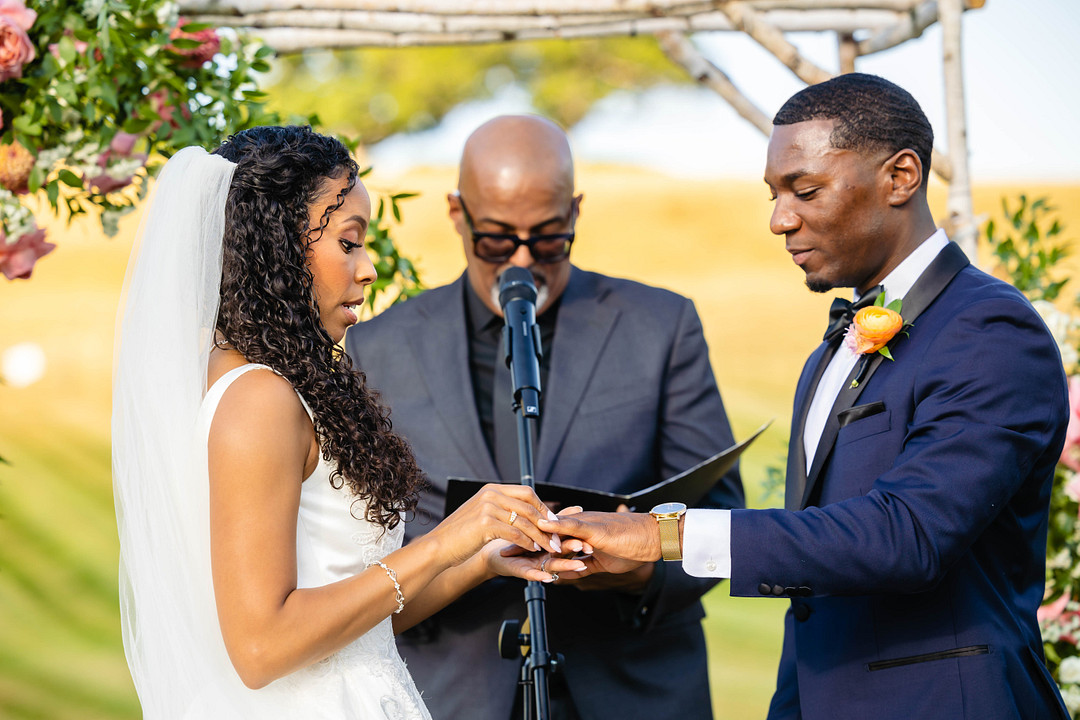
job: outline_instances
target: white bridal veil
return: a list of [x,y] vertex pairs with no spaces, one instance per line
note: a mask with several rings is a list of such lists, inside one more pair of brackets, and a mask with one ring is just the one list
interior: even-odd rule
[[146,718],[239,717],[227,708],[239,681],[228,660],[218,627],[210,573],[208,495],[205,435],[199,443],[196,425],[206,380],[206,368],[218,306],[224,211],[235,164],[198,148],[186,148],[170,159],[161,171],[131,254],[119,311],[114,356],[112,433],[114,491],[120,543],[120,605],[125,652]]

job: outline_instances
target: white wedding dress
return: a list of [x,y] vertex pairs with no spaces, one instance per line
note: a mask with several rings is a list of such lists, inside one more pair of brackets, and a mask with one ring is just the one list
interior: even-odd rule
[[[221,688],[207,688],[186,716],[190,718],[285,717],[326,720],[431,720],[429,715],[396,647],[390,617],[330,657],[254,691],[243,687],[234,671]],[[324,586],[364,571],[369,563],[381,559],[401,546],[404,530],[401,524],[388,531],[364,518],[364,503],[355,503],[346,486],[335,490],[329,479],[332,466],[322,458],[317,468],[302,484],[296,543],[299,588]],[[196,435],[204,453],[210,426],[220,400],[234,380],[250,370],[270,368],[249,363],[224,374],[207,392],[200,407]]]

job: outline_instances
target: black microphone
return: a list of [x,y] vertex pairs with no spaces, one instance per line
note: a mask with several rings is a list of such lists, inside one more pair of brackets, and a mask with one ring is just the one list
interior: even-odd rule
[[515,401],[519,404],[524,417],[540,417],[539,400],[541,392],[539,362],[542,353],[539,326],[535,323],[537,291],[531,273],[525,268],[513,266],[506,269],[500,277],[499,303],[505,319],[503,338],[506,362],[510,368]]

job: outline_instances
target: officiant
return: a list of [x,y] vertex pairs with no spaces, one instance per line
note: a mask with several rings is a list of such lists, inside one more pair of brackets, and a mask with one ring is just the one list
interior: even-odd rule
[[[406,437],[432,485],[406,529],[407,538],[424,533],[443,517],[447,477],[519,481],[509,373],[503,364],[500,343],[503,321],[497,297],[499,275],[511,265],[530,269],[538,290],[537,311],[543,349],[541,364],[542,407],[535,453],[536,480],[629,494],[690,467],[734,443],[710,363],[700,320],[691,300],[668,291],[579,269],[569,262],[584,196],[575,193],[573,160],[566,135],[555,123],[537,116],[502,116],[485,123],[468,138],[461,158],[458,189],[447,196],[450,219],[462,242],[468,268],[454,283],[425,292],[352,329],[346,349],[390,408],[394,431]],[[712,718],[700,598],[716,581],[694,578],[675,567],[654,562],[627,574],[600,574],[547,587],[548,646],[566,659],[550,685],[553,718],[678,717],[685,720]],[[467,595],[397,642],[434,719],[506,720],[521,715],[517,663],[499,658],[496,641],[503,619],[524,619],[523,582],[492,582]],[[745,503],[736,467],[704,498],[704,507],[739,508]]]

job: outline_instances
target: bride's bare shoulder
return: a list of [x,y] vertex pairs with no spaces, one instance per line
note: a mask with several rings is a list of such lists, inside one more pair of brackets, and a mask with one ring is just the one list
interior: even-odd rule
[[207,366],[207,388],[211,387],[218,380],[227,373],[248,363],[246,358],[236,350],[229,347],[216,345],[211,348]]
[[[255,444],[261,446],[284,442],[288,445],[298,442],[306,447],[313,432],[310,419],[295,391],[287,380],[268,369],[257,368],[243,374],[232,382],[219,401],[211,427],[211,445],[222,442],[229,446]],[[214,348],[208,362],[208,387],[232,370],[249,363],[239,352],[227,348]]]

